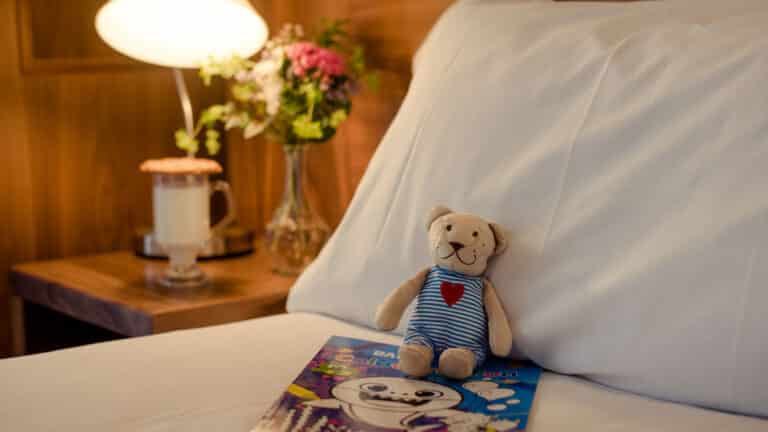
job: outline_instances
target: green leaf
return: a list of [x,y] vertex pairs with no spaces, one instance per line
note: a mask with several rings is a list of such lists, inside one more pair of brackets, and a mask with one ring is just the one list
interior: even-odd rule
[[196,154],[199,148],[199,142],[192,136],[182,129],[180,129],[175,132],[175,136],[176,146],[180,149],[187,152],[189,154]]
[[312,82],[303,83],[299,88],[300,93],[304,94],[306,98],[308,107],[311,107],[322,99],[323,92],[316,83]]
[[361,46],[354,46],[348,60],[348,62],[353,72],[357,75],[363,74],[366,68],[364,48]]
[[213,74],[208,70],[204,68],[201,68],[199,72],[199,76],[203,82],[203,83],[206,87],[210,85],[212,80]]
[[292,130],[296,136],[302,139],[320,139],[323,137],[322,126],[320,122],[311,120],[308,114],[302,114],[292,121]]
[[230,110],[230,106],[226,105],[213,105],[208,108],[204,110],[201,114],[199,121],[204,127],[208,128],[212,127],[215,123],[223,118]]
[[305,95],[308,114],[308,119],[311,120],[314,112],[314,108],[316,104],[322,100],[323,96],[323,92],[316,83],[312,82],[306,82],[299,87],[299,92]]
[[199,73],[200,76],[206,86],[210,85],[211,81],[213,77],[219,76],[225,79],[230,79],[240,71],[246,70],[252,67],[254,63],[248,60],[238,56],[233,56],[228,59],[220,61],[215,60],[211,58],[206,62],[202,64]]
[[282,92],[281,99],[280,110],[290,117],[294,117],[305,109],[305,104],[303,98],[295,91],[291,89],[287,89]]
[[339,39],[345,38],[349,35],[344,28],[348,24],[349,20],[334,20],[330,21],[324,19],[321,23],[325,28],[315,37],[315,41],[318,45],[326,48],[336,46],[340,44]]
[[234,84],[231,88],[231,92],[234,98],[239,101],[246,102],[250,100],[254,93],[252,87],[248,84]]
[[218,153],[220,149],[221,145],[219,139],[220,134],[217,130],[213,129],[208,129],[206,132],[206,138],[205,145],[207,150],[210,155],[214,155]]
[[330,117],[328,122],[331,127],[335,129],[339,127],[339,126],[347,117],[347,112],[343,109],[338,109],[333,112]]
[[380,87],[380,75],[376,72],[370,72],[364,76],[365,81],[367,86],[370,90],[377,91]]

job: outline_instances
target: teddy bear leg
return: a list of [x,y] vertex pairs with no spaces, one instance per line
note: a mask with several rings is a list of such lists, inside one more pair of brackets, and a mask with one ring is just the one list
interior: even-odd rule
[[431,371],[431,365],[433,357],[433,351],[428,347],[423,345],[411,344],[403,344],[399,350],[399,365],[401,370],[408,375],[416,377],[422,377],[428,375]]
[[475,354],[470,350],[463,348],[448,348],[440,355],[438,369],[439,373],[450,378],[457,379],[464,379],[468,377],[473,373],[476,363]]

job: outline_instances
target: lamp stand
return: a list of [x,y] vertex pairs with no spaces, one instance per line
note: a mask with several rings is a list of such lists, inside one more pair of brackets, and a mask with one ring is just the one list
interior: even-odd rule
[[[175,80],[177,92],[178,93],[184,116],[185,127],[188,134],[192,136],[194,132],[194,121],[192,107],[186,84],[181,70],[174,67],[173,72]],[[187,157],[194,157],[193,153],[188,153]]]

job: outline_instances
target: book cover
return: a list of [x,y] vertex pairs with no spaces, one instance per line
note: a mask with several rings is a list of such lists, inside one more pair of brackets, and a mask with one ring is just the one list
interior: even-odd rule
[[295,380],[265,414],[252,431],[257,432],[277,431],[284,432],[334,432],[406,430],[411,431],[516,431],[525,430],[541,370],[536,365],[492,357],[468,379],[460,381],[453,380],[434,374],[422,379],[409,378],[398,369],[397,346],[377,342],[334,336],[327,342]]

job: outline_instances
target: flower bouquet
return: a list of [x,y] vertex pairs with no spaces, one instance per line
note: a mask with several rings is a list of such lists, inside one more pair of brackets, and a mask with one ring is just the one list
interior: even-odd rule
[[266,43],[257,60],[252,60],[234,57],[223,61],[212,61],[201,68],[200,75],[206,85],[215,77],[228,80],[231,97],[228,103],[211,106],[203,111],[192,135],[183,130],[176,131],[176,145],[187,152],[196,152],[199,146],[198,136],[204,136],[204,144],[210,153],[216,153],[220,147],[220,134],[216,126],[223,124],[226,129],[241,128],[246,139],[262,134],[269,140],[281,144],[286,155],[286,179],[282,202],[267,227],[265,237],[267,249],[273,258],[273,266],[276,271],[287,274],[297,274],[318,254],[329,233],[328,227],[309,206],[303,193],[303,151],[306,145],[330,140],[351,111],[351,98],[363,78],[371,87],[376,85],[376,75],[366,73],[363,48],[350,43],[342,21],[335,21],[327,24],[323,30],[313,38],[307,40],[300,25],[286,25],[279,34]]

